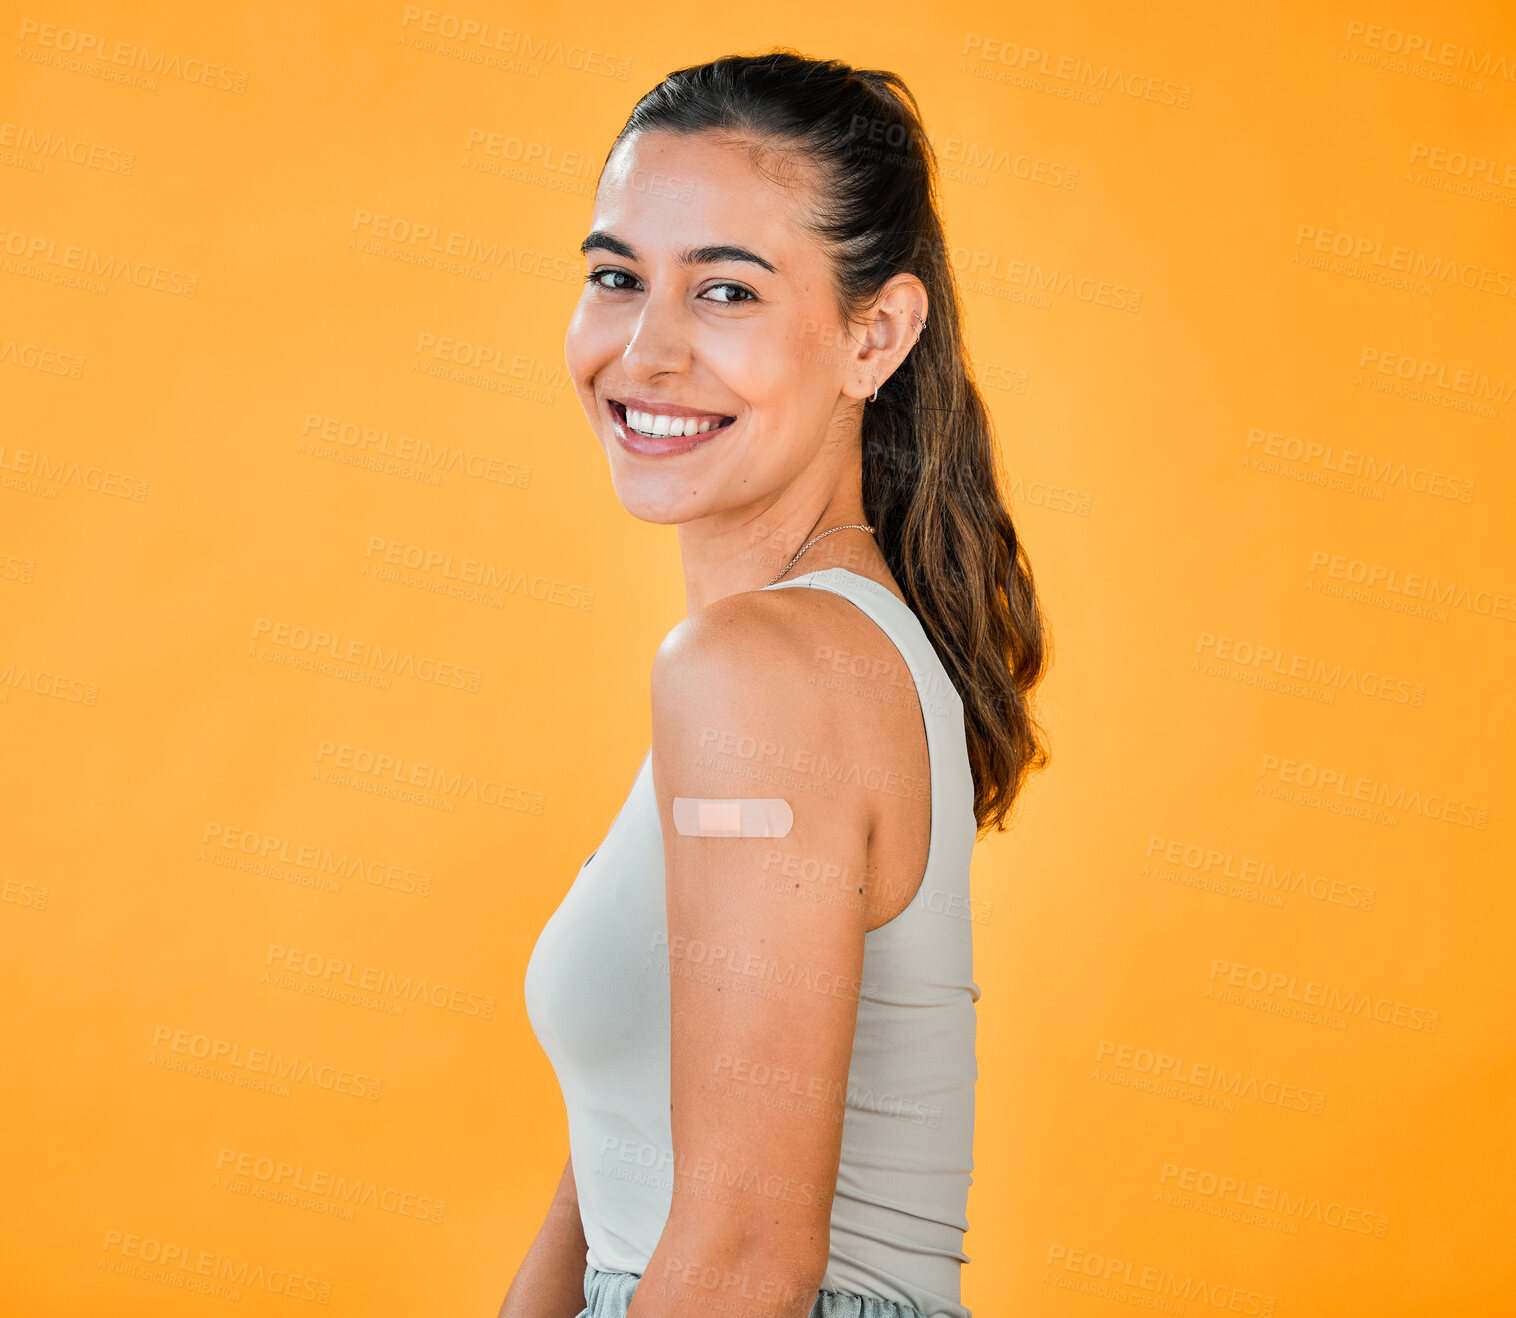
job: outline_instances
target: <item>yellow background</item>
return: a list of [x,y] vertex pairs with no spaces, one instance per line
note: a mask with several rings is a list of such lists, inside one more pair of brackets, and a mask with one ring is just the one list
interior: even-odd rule
[[[964,1300],[981,1317],[1118,1313],[1171,1275],[1187,1313],[1494,1314],[1507,1303],[1511,1173],[1511,523],[1516,243],[1516,22],[1505,5],[1411,6],[817,5],[678,14],[611,5],[439,9],[280,5],[6,5],[0,62],[0,735],[6,823],[0,885],[5,1308],[32,1315],[223,1313],[228,1302],[143,1273],[127,1236],[309,1278],[326,1305],[244,1285],[236,1312],[493,1316],[545,1209],[567,1150],[561,1100],[522,1008],[522,976],[534,939],[619,806],[648,742],[650,657],[684,608],[675,535],[622,512],[561,361],[599,161],[638,96],[676,66],[781,44],[906,76],[938,150],[971,343],[1056,645],[1043,703],[1055,760],[974,862],[980,1081]],[[461,990],[453,1005],[354,1006],[278,973],[283,948]],[[509,786],[504,805],[441,789],[416,799],[377,792],[364,753]],[[251,1066],[200,1073],[196,1038],[311,1060],[326,1078],[258,1089]],[[331,1195],[263,1196],[278,1164],[374,1185],[383,1201],[338,1215]],[[313,633],[406,653],[433,679],[318,666]],[[1317,1112],[1246,1095],[1218,1105],[1198,1066],[1321,1095]],[[533,584],[483,600],[453,592],[469,559]],[[426,228],[477,253],[458,270],[420,262]],[[1463,275],[1396,283],[1400,247]],[[1302,1016],[1317,983],[1369,1009]],[[440,473],[404,455],[406,439],[464,455]],[[80,279],[72,246],[129,277]],[[1350,808],[1362,782],[1390,795],[1368,818]],[[1408,575],[1454,586],[1451,602],[1427,604]],[[503,47],[441,35],[468,20]],[[315,852],[362,868],[321,878]]]

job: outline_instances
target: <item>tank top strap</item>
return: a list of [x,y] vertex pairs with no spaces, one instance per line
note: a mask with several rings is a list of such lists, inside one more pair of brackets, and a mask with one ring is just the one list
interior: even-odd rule
[[877,581],[837,566],[762,587],[766,590],[802,586],[825,589],[847,598],[870,617],[883,630],[901,654],[914,681],[923,719],[929,728],[946,720],[951,727],[962,729],[963,703],[913,608]]

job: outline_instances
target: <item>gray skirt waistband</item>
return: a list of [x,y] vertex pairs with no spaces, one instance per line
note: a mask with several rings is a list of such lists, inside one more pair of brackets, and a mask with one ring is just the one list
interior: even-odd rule
[[[641,1275],[629,1272],[601,1270],[587,1263],[584,1284],[586,1307],[577,1318],[625,1318]],[[871,1297],[821,1290],[817,1294],[806,1318],[926,1318],[918,1310],[907,1304]]]

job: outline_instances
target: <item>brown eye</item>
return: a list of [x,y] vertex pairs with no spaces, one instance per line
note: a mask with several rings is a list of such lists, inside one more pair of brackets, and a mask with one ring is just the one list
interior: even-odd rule
[[735,298],[716,298],[715,301],[728,304],[745,301],[756,300],[756,295],[742,286],[731,283],[715,284],[710,291],[717,289],[725,289],[734,290],[742,296]]

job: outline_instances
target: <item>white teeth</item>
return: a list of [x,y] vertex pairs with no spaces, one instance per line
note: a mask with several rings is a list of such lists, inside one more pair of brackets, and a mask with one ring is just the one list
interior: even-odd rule
[[651,437],[681,437],[705,432],[718,423],[708,419],[698,421],[694,418],[672,417],[666,414],[656,414],[626,409],[627,426],[638,433]]

